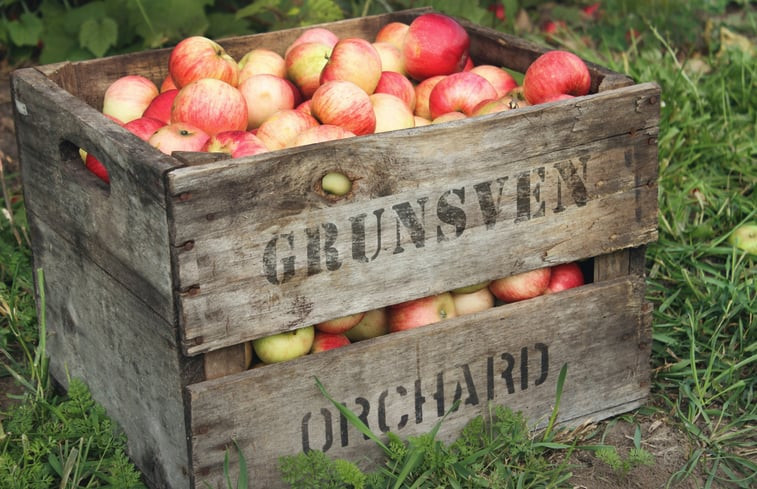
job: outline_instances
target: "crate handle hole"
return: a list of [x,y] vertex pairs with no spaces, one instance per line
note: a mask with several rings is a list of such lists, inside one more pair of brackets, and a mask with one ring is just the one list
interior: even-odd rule
[[63,141],[59,146],[60,160],[63,164],[64,168],[71,178],[79,182],[83,185],[94,186],[101,189],[109,196],[110,190],[110,177],[107,168],[101,162],[92,152],[69,141]]

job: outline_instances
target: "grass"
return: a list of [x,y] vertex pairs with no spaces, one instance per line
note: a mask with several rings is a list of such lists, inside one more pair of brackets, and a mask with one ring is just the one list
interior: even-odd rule
[[[693,476],[703,476],[706,487],[754,487],[757,483],[757,276],[754,257],[728,245],[728,236],[741,224],[757,221],[757,133],[757,72],[754,54],[730,34],[756,31],[754,10],[744,2],[734,2],[743,15],[733,16],[718,1],[686,6],[689,16],[676,16],[676,2],[664,2],[665,8],[650,11],[650,2],[603,1],[606,12],[621,12],[598,23],[577,22],[552,41],[575,51],[587,59],[631,75],[636,81],[656,81],[662,86],[663,98],[659,139],[659,240],[647,249],[648,299],[654,304],[652,366],[654,370],[652,396],[644,411],[662,413],[689,436],[692,448],[686,463],[670,476],[670,485]],[[16,404],[0,414],[0,487],[18,488],[143,487],[125,454],[125,439],[75,378],[66,396],[53,392],[46,377],[44,350],[44,316],[37,317],[28,233],[21,194],[13,175],[0,175],[4,187],[0,230],[0,349],[4,366],[0,375],[15,377],[24,390]],[[430,435],[411,440],[394,440],[386,449],[398,487],[413,476],[417,487],[430,487],[431,480],[452,487],[468,487],[456,478],[467,473],[460,461],[475,462],[481,482],[507,487],[571,487],[565,478],[571,468],[555,462],[554,454],[582,448],[558,438],[554,431],[531,434],[516,413],[499,410],[486,420],[475,420],[457,445],[443,446]],[[622,459],[607,448],[597,454],[624,471],[646,459]],[[643,33],[640,42],[627,44],[622,32],[631,24]],[[339,475],[357,483],[361,476],[341,465]],[[332,463],[313,454],[311,463],[323,468]],[[289,475],[305,469],[289,468]],[[547,473],[550,480],[537,479]]]

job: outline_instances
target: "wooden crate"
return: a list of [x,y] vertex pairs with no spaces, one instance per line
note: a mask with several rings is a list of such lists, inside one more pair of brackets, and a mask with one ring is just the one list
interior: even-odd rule
[[[650,310],[644,299],[644,248],[657,234],[657,142],[660,90],[656,83],[638,83],[593,64],[590,96],[438,125],[366,136],[232,160],[216,160],[208,154],[164,155],[105,118],[99,111],[106,86],[121,75],[139,73],[158,81],[166,74],[168,49],[80,62],[70,62],[18,70],[11,78],[18,138],[35,266],[44,269],[51,375],[65,386],[69,376],[82,378],[128,436],[130,453],[153,488],[187,488],[220,483],[225,448],[238,441],[258,487],[278,487],[277,457],[313,448],[363,463],[378,455],[376,448],[345,421],[316,388],[316,375],[334,397],[358,413],[377,434],[392,430],[403,437],[428,431],[458,398],[462,404],[442,425],[440,436],[448,440],[492,402],[523,411],[536,424],[551,412],[560,367],[569,365],[559,420],[565,423],[604,418],[641,406],[649,392]],[[590,271],[588,285],[291,361],[208,379],[204,369],[233,356],[254,338],[523,271],[578,260]],[[471,52],[474,62],[501,65],[522,72],[545,48],[465,22],[472,39]],[[389,21],[409,22],[424,9],[329,23],[337,35],[370,38]],[[282,51],[303,29],[227,39],[222,43],[236,59],[256,45]],[[354,192],[346,199],[326,200],[316,190],[320,177],[333,169],[355,178]],[[111,181],[108,187],[84,170],[77,148],[90,150],[107,166]]]

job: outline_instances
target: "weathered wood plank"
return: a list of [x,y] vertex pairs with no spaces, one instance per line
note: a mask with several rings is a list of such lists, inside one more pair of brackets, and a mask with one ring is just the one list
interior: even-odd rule
[[644,292],[643,279],[626,277],[530,300],[355,344],[345,349],[325,352],[188,387],[192,435],[192,457],[197,486],[207,481],[214,485],[221,480],[224,451],[233,438],[242,446],[253,480],[263,487],[284,487],[278,479],[277,458],[309,448],[323,450],[329,455],[358,461],[381,454],[344,420],[316,388],[313,377],[318,377],[334,398],[362,416],[372,430],[380,435],[388,429],[404,437],[428,431],[452,405],[454,399],[461,399],[461,406],[443,422],[439,438],[450,441],[470,418],[487,413],[488,403],[503,404],[522,412],[535,424],[544,424],[552,409],[559,370],[566,363],[568,368],[558,419],[564,423],[587,418],[597,419],[641,404],[648,393],[648,358],[637,345],[644,322],[641,310]]

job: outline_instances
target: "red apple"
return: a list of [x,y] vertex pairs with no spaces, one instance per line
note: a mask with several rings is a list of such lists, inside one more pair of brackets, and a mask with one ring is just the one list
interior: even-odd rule
[[323,124],[338,125],[358,135],[373,133],[376,126],[376,116],[369,95],[357,85],[349,81],[339,80],[334,80],[323,83],[314,93],[312,98],[311,113]]
[[381,62],[382,71],[391,71],[406,75],[406,71],[404,67],[404,63],[401,51],[398,47],[391,43],[387,42],[375,42],[371,43],[379,55]]
[[355,137],[355,134],[339,126],[327,124],[323,124],[304,130],[297,135],[292,146],[301,146],[351,137]]
[[150,117],[161,121],[168,125],[170,121],[172,104],[175,98],[178,93],[179,89],[170,89],[161,92],[154,98],[142,114],[143,117]]
[[579,286],[585,283],[582,271],[578,263],[574,262],[553,266],[552,268],[550,280],[547,288],[544,293],[546,294],[553,293]]
[[321,331],[315,330],[314,338],[310,353],[317,353],[349,345],[352,342],[343,334],[326,333]]
[[409,28],[408,24],[401,22],[395,21],[386,24],[380,28],[375,37],[373,42],[387,42],[394,45],[399,49],[402,50],[405,36]]
[[298,104],[295,108],[295,110],[301,111],[309,115],[312,115],[311,109],[312,99],[307,99]]
[[166,125],[163,121],[146,116],[142,117],[131,121],[122,126],[143,140],[148,141],[149,139],[157,130]]
[[295,109],[295,99],[294,92],[290,84],[283,78],[269,74],[258,74],[251,76],[239,84],[238,89],[245,99],[248,114],[247,129],[255,129],[273,114],[281,110]]
[[490,82],[497,92],[497,98],[500,98],[508,94],[510,91],[519,85],[513,76],[505,70],[499,67],[493,65],[483,64],[471,68],[470,71],[483,77]]
[[453,111],[449,112],[443,114],[431,120],[431,124],[436,124],[458,120],[468,118],[464,113],[457,111]]
[[221,80],[212,78],[204,78],[191,83],[180,89],[174,100],[171,116],[171,122],[182,122],[192,124],[210,135],[229,130],[246,130],[248,123],[248,112],[245,99],[239,89]]
[[405,101],[394,95],[387,93],[375,93],[369,96],[375,115],[375,133],[383,132],[414,127],[415,123],[414,115]]
[[591,77],[587,66],[581,58],[567,51],[553,50],[543,54],[530,64],[525,73],[523,83],[523,89],[526,100],[531,104],[540,104],[562,94],[577,96],[585,95],[589,92],[591,84]]
[[427,13],[415,18],[411,23],[404,38],[403,49],[403,57],[406,70],[409,76],[419,81],[438,75],[447,75],[461,71],[469,58],[470,37],[462,26],[452,17],[438,13]]
[[170,73],[169,72],[164,78],[159,88],[161,93],[169,90],[176,89],[178,88],[171,77]]
[[377,337],[388,333],[389,332],[386,308],[378,308],[367,311],[361,321],[352,328],[344,333],[350,341],[355,342]]
[[383,71],[374,93],[386,93],[394,95],[403,100],[411,111],[415,112],[416,98],[416,93],[415,88],[411,81],[405,76],[397,72],[391,71]]
[[257,130],[256,134],[271,151],[288,147],[292,147],[298,134],[307,129],[313,127],[318,126],[319,122],[311,115],[303,111],[292,109],[277,112],[263,122]]
[[320,78],[322,70],[328,61],[332,51],[333,47],[329,45],[317,42],[304,42],[293,47],[287,54],[285,58],[285,62],[287,71],[287,76],[297,87],[305,99],[311,98],[313,94],[320,84]]
[[485,285],[484,287],[472,292],[462,293],[452,293],[453,298],[457,315],[459,316],[482,311],[493,307],[495,302],[494,295]]
[[205,144],[210,136],[199,128],[188,123],[176,122],[164,126],[155,131],[152,136],[148,139],[148,143],[163,152],[170,155],[174,151],[194,151],[198,152],[203,150]]
[[425,79],[415,86],[416,100],[415,111],[415,115],[431,120],[432,119],[429,107],[429,97],[431,92],[437,83],[444,79],[446,75],[439,75]]
[[378,52],[369,41],[355,37],[342,39],[334,46],[329,58],[320,75],[320,84],[332,81],[340,80],[352,82],[361,88],[368,94],[372,94],[381,76],[382,70],[381,59]]
[[228,54],[220,44],[203,36],[190,36],[180,41],[171,51],[168,63],[169,73],[177,88],[181,88],[195,81],[205,78],[212,78],[220,80],[234,86],[238,84],[239,70],[238,63]]
[[390,332],[402,331],[435,323],[448,318],[453,318],[457,316],[454,301],[451,293],[447,292],[439,294],[416,299],[393,305],[387,307],[389,328]]
[[447,76],[436,84],[429,95],[429,108],[432,120],[443,114],[454,111],[458,111],[470,116],[477,105],[483,101],[497,98],[497,93],[493,86],[483,77],[472,72],[459,72]]
[[151,102],[159,93],[158,87],[149,79],[140,75],[127,75],[119,78],[109,85],[104,94],[102,112],[124,123],[140,118]]
[[268,152],[269,151],[261,139],[251,132],[247,131],[225,131],[216,134],[209,139],[203,148],[203,151],[212,152],[220,152],[230,154],[232,158],[247,156]]
[[344,333],[356,325],[363,319],[365,312],[361,312],[329,320],[319,323],[315,325],[316,330],[327,333],[338,334]]
[[85,168],[91,172],[97,177],[105,183],[109,183],[109,175],[107,170],[103,164],[96,158],[91,153],[87,153],[85,157]]
[[261,74],[268,74],[284,78],[286,77],[286,66],[284,58],[279,54],[272,50],[264,48],[254,48],[243,55],[238,64],[240,68],[238,84],[240,84],[252,75]]
[[339,37],[332,31],[326,28],[320,27],[310,27],[301,33],[286,49],[284,56],[286,58],[291,50],[298,45],[307,42],[315,42],[323,44],[333,48],[334,45],[339,41]]
[[514,302],[535,297],[543,294],[549,284],[551,273],[551,267],[545,267],[493,280],[489,285],[490,291],[494,294],[496,298],[505,302]]

